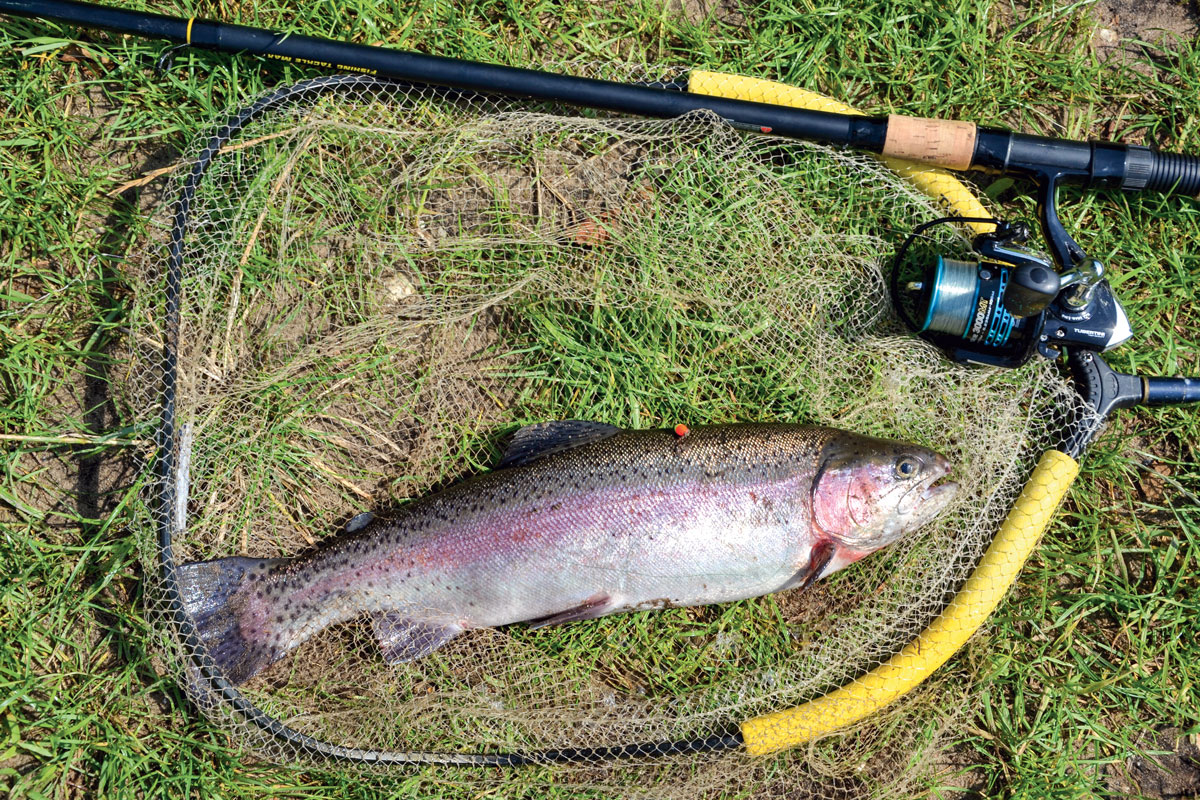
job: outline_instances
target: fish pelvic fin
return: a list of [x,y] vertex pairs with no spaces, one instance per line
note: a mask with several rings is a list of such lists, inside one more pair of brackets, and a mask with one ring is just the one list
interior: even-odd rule
[[617,605],[609,594],[599,593],[590,597],[579,605],[547,616],[527,620],[528,626],[532,629],[578,621],[599,618],[612,612]]
[[268,637],[262,622],[254,620],[247,606],[250,594],[246,589],[278,564],[286,563],[286,559],[261,559],[234,557],[208,561],[187,563],[177,567],[176,572],[182,603],[209,655],[232,684],[243,683],[283,654]]
[[371,615],[373,629],[385,661],[390,664],[408,662],[421,657],[441,647],[464,630],[462,626],[409,618],[398,612],[376,612]]

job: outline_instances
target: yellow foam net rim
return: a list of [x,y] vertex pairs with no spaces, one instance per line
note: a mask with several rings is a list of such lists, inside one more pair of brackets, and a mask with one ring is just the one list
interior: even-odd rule
[[1039,541],[1080,467],[1076,461],[1062,452],[1052,450],[1044,453],[1005,521],[969,579],[943,612],[920,634],[894,657],[847,685],[801,706],[747,720],[741,725],[746,751],[755,756],[793,747],[859,721],[886,706],[913,689],[939,668],[968,640],[998,606]]
[[[1044,454],[972,575],[939,616],[926,629],[891,659],[845,686],[802,705],[747,720],[740,726],[746,750],[750,755],[765,755],[802,744],[860,721],[900,698],[934,673],[978,630],[1003,599],[1043,534],[1080,468],[1077,462],[1067,454],[1052,449]],[[702,71],[690,72],[688,90],[693,93],[847,114],[862,113],[840,102],[803,89],[764,80]],[[987,217],[991,216],[969,188],[948,172],[895,158],[879,157],[890,169],[958,216]],[[969,223],[975,234],[991,231],[990,223]]]

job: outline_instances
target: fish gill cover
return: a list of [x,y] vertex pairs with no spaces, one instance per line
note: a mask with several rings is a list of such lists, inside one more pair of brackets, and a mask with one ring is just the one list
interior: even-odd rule
[[[361,77],[259,115],[219,150],[198,185],[187,220],[174,404],[176,472],[165,482],[149,479],[141,534],[147,575],[160,574],[155,515],[176,515],[172,561],[292,557],[322,544],[363,511],[382,513],[497,464],[508,437],[524,424],[581,418],[632,429],[756,421],[826,425],[922,445],[949,457],[961,488],[951,508],[913,536],[808,588],[728,604],[636,612],[533,630],[521,625],[469,630],[429,655],[396,665],[385,662],[366,618],[331,626],[238,687],[255,706],[298,731],[336,745],[382,751],[496,753],[623,745],[704,736],[820,695],[884,661],[927,623],[974,565],[1042,449],[1054,442],[1055,418],[1073,396],[1047,364],[1010,372],[962,369],[901,329],[886,303],[882,268],[900,233],[941,213],[935,204],[873,160],[798,142],[745,136],[703,113],[672,121],[648,121],[421,90]],[[935,683],[882,715],[802,750],[754,760],[740,752],[487,771],[438,766],[404,766],[425,794],[455,783],[538,793],[553,784],[564,796],[894,796],[934,766],[959,702]],[[159,417],[165,367],[164,277],[171,209],[163,209],[161,241],[136,267],[139,299],[124,401],[145,420]],[[163,660],[209,715],[255,754],[280,761],[310,760],[313,754],[267,734],[198,683],[175,621],[159,616]],[[659,70],[568,65],[568,71],[617,79],[661,77]],[[965,253],[967,242],[945,232],[944,250]],[[169,513],[159,501],[172,491],[180,494]],[[564,571],[584,555],[563,550]],[[185,174],[201,153],[202,141],[179,172]]]

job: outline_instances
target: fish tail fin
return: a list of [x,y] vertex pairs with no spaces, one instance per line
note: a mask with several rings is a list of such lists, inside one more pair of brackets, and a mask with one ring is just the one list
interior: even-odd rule
[[247,613],[247,603],[250,593],[245,590],[274,566],[287,560],[234,557],[208,561],[187,563],[177,567],[176,572],[182,603],[209,655],[232,684],[241,684],[282,655],[265,634],[264,626]]

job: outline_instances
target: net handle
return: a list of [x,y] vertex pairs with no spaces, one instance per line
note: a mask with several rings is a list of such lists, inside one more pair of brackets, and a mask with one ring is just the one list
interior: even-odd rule
[[845,686],[800,706],[750,719],[741,725],[745,749],[750,755],[764,755],[804,743],[865,718],[909,692],[942,666],[983,624],[1004,597],[1043,534],[1065,494],[1079,472],[1079,462],[1058,450],[1045,451],[991,544],[967,582],[941,614],[905,648],[883,664]]

